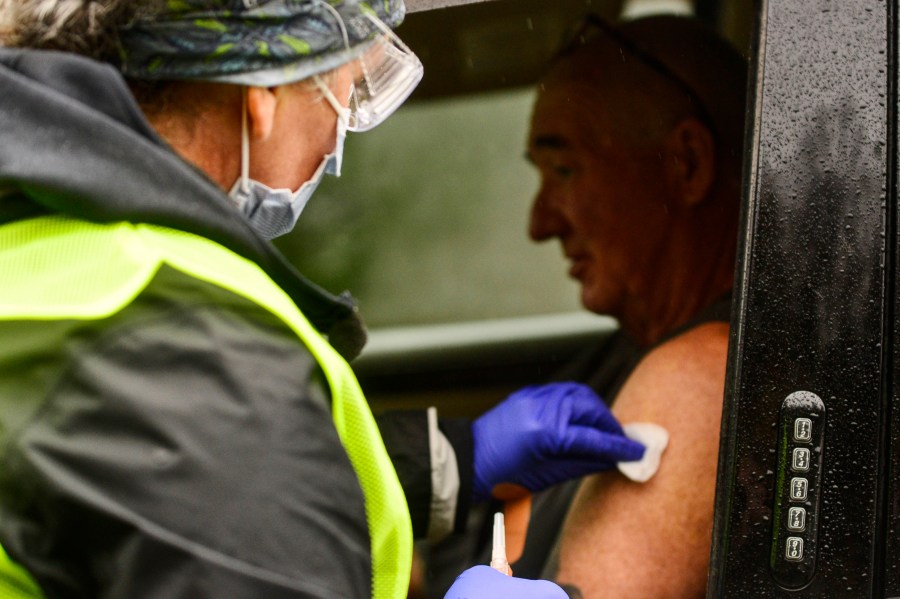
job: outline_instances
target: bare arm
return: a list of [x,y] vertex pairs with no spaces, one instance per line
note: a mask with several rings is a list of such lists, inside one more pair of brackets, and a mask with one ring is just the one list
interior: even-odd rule
[[645,484],[634,483],[614,471],[591,477],[581,486],[563,529],[558,581],[579,587],[587,599],[694,599],[704,596],[709,555],[716,468],[729,327],[724,323],[707,323],[689,331],[655,349],[642,360],[617,397],[614,412],[622,423],[645,421],[658,423],[670,431],[670,442],[657,475]]

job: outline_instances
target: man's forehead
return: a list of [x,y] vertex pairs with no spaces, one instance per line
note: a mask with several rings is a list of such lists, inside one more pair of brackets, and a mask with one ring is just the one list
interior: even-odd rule
[[595,145],[605,136],[602,131],[604,119],[594,101],[588,102],[583,94],[573,93],[559,90],[547,93],[538,99],[532,117],[528,143],[530,151],[557,152],[579,151]]

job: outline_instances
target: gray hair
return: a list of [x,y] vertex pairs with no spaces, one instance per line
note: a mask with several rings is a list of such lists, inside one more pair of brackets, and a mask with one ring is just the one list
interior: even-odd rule
[[119,30],[131,22],[135,17],[153,12],[165,6],[164,0],[0,0],[0,46],[58,50],[84,55],[114,64],[119,62]]

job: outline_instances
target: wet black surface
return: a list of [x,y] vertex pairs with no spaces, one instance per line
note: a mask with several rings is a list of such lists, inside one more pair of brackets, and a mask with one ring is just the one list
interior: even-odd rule
[[[886,478],[887,443],[878,443],[884,433],[891,390],[883,373],[885,330],[894,308],[885,299],[895,275],[883,248],[893,233],[886,226],[895,197],[887,191],[893,179],[891,155],[895,150],[887,99],[891,96],[888,37],[890,18],[886,2],[852,2],[771,0],[763,5],[755,127],[750,146],[755,161],[747,168],[749,187],[745,210],[746,241],[738,273],[740,300],[736,305],[725,423],[710,590],[710,597],[821,597],[854,599],[899,596],[897,535],[888,531],[888,507],[897,501],[897,482],[891,498],[878,483]],[[789,592],[779,587],[770,570],[776,485],[779,409],[786,396],[801,389],[820,395],[829,414],[825,431],[814,577],[804,590]],[[896,532],[897,509],[892,520]]]

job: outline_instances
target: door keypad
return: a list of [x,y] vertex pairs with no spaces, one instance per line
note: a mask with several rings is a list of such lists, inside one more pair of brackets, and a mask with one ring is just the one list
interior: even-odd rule
[[810,392],[800,391],[791,394],[782,403],[780,419],[772,545],[770,565],[775,580],[785,589],[798,589],[807,586],[815,572],[818,513],[824,443],[825,407],[819,396]]

